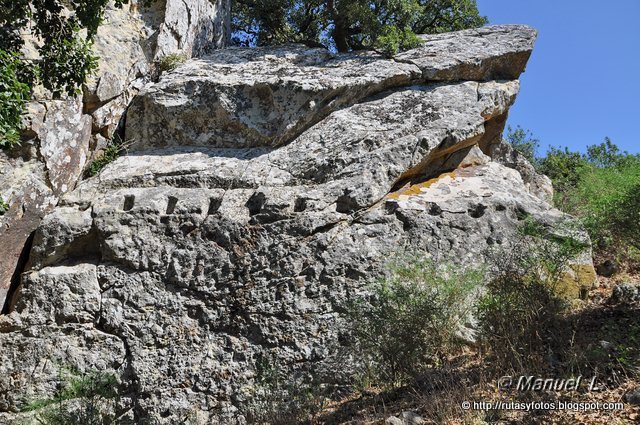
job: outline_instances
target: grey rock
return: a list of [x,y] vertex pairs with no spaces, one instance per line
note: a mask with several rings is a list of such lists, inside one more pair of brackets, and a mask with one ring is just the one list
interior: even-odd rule
[[193,56],[198,57],[215,49],[227,45],[230,37],[231,0],[167,0],[164,12],[164,22],[160,25],[157,36],[157,47],[155,55],[156,59],[171,53],[180,52],[186,53],[189,57]]
[[619,272],[620,268],[619,264],[614,260],[608,259],[601,263],[596,266],[597,274],[604,277],[611,277],[615,274]]
[[303,46],[288,46],[247,50],[235,49],[224,50],[197,60],[189,61],[170,73],[163,75],[159,83],[152,85],[134,100],[128,113],[126,138],[137,140],[134,149],[174,146],[200,146],[234,148],[273,146],[289,142],[303,130],[334,110],[352,104],[368,95],[396,86],[408,85],[419,72],[416,67],[386,60],[377,55],[366,52],[333,57],[324,49],[309,49]]
[[612,293],[611,298],[614,303],[632,303],[636,301],[640,301],[640,290],[638,286],[630,283],[623,283],[615,286]]
[[53,101],[47,102],[47,116],[44,124],[39,134],[40,146],[40,153],[48,173],[48,179],[54,193],[60,195],[74,188],[82,173],[86,164],[91,133],[91,118],[82,112],[82,101],[78,98],[66,101]]
[[[29,102],[23,121],[23,146],[9,153],[0,152],[0,196],[10,204],[10,210],[0,218],[0,237],[6,245],[0,265],[0,309],[5,304],[12,282],[16,283],[24,263],[20,258],[28,253],[29,238],[44,215],[52,210],[61,195],[74,189],[90,159],[95,157],[93,150],[103,149],[116,131],[131,99],[151,77],[154,57],[179,51],[191,57],[200,55],[225,45],[229,34],[229,0],[213,2],[206,0],[170,0],[166,2],[155,2],[149,7],[143,7],[135,0],[118,9],[112,2],[107,6],[103,23],[99,28],[93,47],[95,55],[99,58],[99,70],[83,87],[82,99],[75,97],[62,100],[48,100],[52,97],[38,88],[35,92],[36,101]],[[168,31],[183,42],[180,47],[164,41]],[[26,54],[35,58],[34,40],[27,40]]]
[[3,260],[0,264],[0,306],[4,305],[13,280],[15,284],[20,272],[21,258],[28,253],[29,237],[37,227],[42,217],[53,209],[60,195],[75,188],[87,161],[91,128],[90,118],[82,113],[82,105],[80,99],[39,102],[30,102],[24,122],[28,127],[27,135],[31,135],[34,139],[24,143],[22,155],[14,157],[4,152],[0,153],[0,194],[10,205],[9,211],[0,218],[0,238],[5,246],[3,253]]
[[510,168],[517,170],[521,176],[530,193],[548,203],[553,203],[554,190],[551,180],[545,175],[537,173],[534,166],[522,155],[512,148],[507,141],[502,140],[491,146],[490,151],[491,157],[498,162]]
[[[369,281],[385,274],[390,257],[405,250],[465,268],[494,264],[511,245],[525,216],[551,227],[560,227],[573,220],[529,192],[520,172],[492,160],[490,149],[519,87],[518,81],[476,81],[424,82],[417,67],[367,54],[333,56],[322,50],[291,46],[258,50],[229,49],[183,65],[137,99],[128,118],[128,134],[136,134],[136,148],[65,195],[37,229],[28,265],[10,315],[0,317],[0,390],[13,388],[14,393],[0,393],[0,412],[17,412],[29,397],[51,391],[55,366],[43,369],[42,362],[115,372],[134,401],[134,421],[173,424],[190,415],[200,424],[242,421],[242,412],[255,393],[259,362],[271,357],[288,375],[313,373],[325,383],[347,379],[347,365],[336,368],[345,322],[340,310],[352,298],[367,293]],[[281,109],[257,108],[265,96],[257,81],[267,82]],[[578,280],[595,276],[589,255],[574,260],[574,265],[592,272],[577,275]],[[46,370],[30,378],[14,371]],[[588,242],[587,234],[579,230],[577,237]]]
[[395,416],[390,416],[385,420],[385,424],[388,425],[404,425],[404,421],[401,419]]
[[402,413],[403,424],[406,425],[420,425],[425,423],[424,419],[414,412],[410,411],[406,411]]
[[[126,136],[137,141],[135,149],[181,145],[239,148],[261,146],[278,146],[288,142],[333,111],[358,102],[368,96],[389,89],[437,80],[466,80],[515,79],[523,69],[533,46],[535,31],[525,26],[496,26],[425,38],[425,46],[405,53],[394,62],[366,52],[335,56],[322,49],[309,49],[303,46],[270,47],[251,50],[229,49],[187,63],[163,77],[159,83],[148,88],[134,101],[128,114]],[[436,78],[422,68],[430,66],[438,68],[440,77]],[[468,75],[467,67],[484,76]],[[413,57],[421,59],[414,64]]]
[[638,388],[632,391],[631,391],[625,395],[625,401],[630,404],[638,406],[639,404],[640,406],[640,388]]
[[533,48],[537,34],[535,30],[527,26],[521,25],[496,25],[450,33],[421,36],[424,45],[416,49],[396,55],[395,60],[415,64],[421,68],[424,80],[443,80],[447,81],[464,80],[486,81],[491,80],[507,80],[516,79],[524,70]]

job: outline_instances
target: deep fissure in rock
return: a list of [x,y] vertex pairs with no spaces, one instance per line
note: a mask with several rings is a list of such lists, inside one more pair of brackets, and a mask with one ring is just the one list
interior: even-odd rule
[[30,234],[25,243],[21,252],[13,275],[12,276],[10,286],[2,310],[0,314],[9,314],[16,300],[13,299],[21,283],[21,277],[27,266],[35,234],[35,231]]

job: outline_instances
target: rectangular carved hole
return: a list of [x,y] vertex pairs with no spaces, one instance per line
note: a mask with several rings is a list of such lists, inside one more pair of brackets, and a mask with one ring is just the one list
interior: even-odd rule
[[220,198],[210,198],[209,201],[209,205],[207,215],[211,215],[216,213],[219,209],[223,200]]
[[166,214],[173,214],[178,201],[178,198],[177,198],[173,196],[169,196],[168,201],[166,212]]
[[134,207],[135,201],[135,196],[133,195],[126,195],[124,201],[123,210],[125,211],[129,211]]
[[304,198],[297,198],[294,205],[294,212],[302,212],[306,210],[307,206],[307,200]]

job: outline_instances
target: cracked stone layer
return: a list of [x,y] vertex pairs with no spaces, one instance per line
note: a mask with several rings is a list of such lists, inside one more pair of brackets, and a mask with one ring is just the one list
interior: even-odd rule
[[[229,34],[230,12],[230,0],[165,0],[143,7],[135,0],[118,9],[112,2],[106,6],[104,21],[98,30],[92,52],[98,57],[98,70],[83,86],[83,95],[62,100],[51,100],[51,93],[47,93],[40,87],[36,87],[33,101],[27,104],[21,146],[9,152],[0,151],[0,197],[11,206],[8,212],[0,218],[0,238],[5,245],[0,263],[0,310],[4,305],[12,284],[18,279],[23,267],[23,256],[29,250],[30,238],[42,218],[53,209],[62,194],[74,189],[90,160],[100,156],[117,129],[131,99],[150,78],[154,60],[167,54],[180,53],[187,57],[198,56],[225,45]],[[26,38],[25,54],[29,57],[38,58],[32,39]]]
[[185,145],[234,148],[264,146],[277,146],[292,140],[303,131],[333,111],[354,104],[371,95],[388,89],[434,81],[514,79],[523,71],[535,40],[536,32],[527,26],[493,26],[484,28],[434,36],[424,36],[425,46],[402,54],[393,61],[371,52],[334,55],[323,49],[309,49],[303,46],[267,47],[250,50],[227,49],[187,63],[163,77],[161,81],[145,90],[134,101],[128,113],[126,137],[135,141],[134,149]]
[[[500,81],[463,81],[462,75],[448,82],[426,83],[421,81],[383,89],[374,78],[360,84],[355,76],[349,84],[375,85],[370,96],[344,101],[337,110],[290,110],[282,122],[301,123],[291,141],[260,146],[177,143],[154,138],[108,166],[100,175],[83,182],[45,219],[35,235],[27,272],[10,314],[0,319],[0,355],[0,388],[18,387],[18,392],[0,400],[0,412],[14,412],[24,405],[24,394],[45,395],[57,375],[48,368],[33,379],[9,377],[12,370],[29,370],[43,356],[53,362],[68,361],[80,368],[115,371],[131,401],[133,420],[172,424],[189,414],[202,424],[240,420],[243,408],[255,393],[257,364],[270,357],[291,374],[313,370],[324,380],[338,379],[346,366],[336,367],[344,321],[339,312],[348,300],[367,291],[367,282],[385,273],[387,260],[399,251],[410,251],[467,268],[499,261],[500,253],[509,248],[525,215],[551,228],[572,220],[530,193],[519,172],[493,161],[487,155],[520,85],[515,79]],[[285,68],[285,74],[335,59],[318,50],[282,47],[280,57],[269,58],[259,51],[231,49],[220,53],[217,66],[242,70],[249,57],[255,63],[238,76],[222,70],[217,80],[263,78]],[[69,328],[89,334],[83,341],[71,338],[45,355],[38,348]],[[236,138],[248,115],[234,115],[227,139]],[[100,359],[85,351],[85,341],[94,341]],[[358,56],[348,55],[342,66],[357,68]],[[201,105],[195,98],[190,112],[201,115]],[[175,90],[191,90],[198,85],[186,82]],[[362,57],[361,69],[371,64],[372,55]],[[23,338],[32,329],[38,329],[38,338]],[[574,260],[587,268],[591,262],[585,257]],[[308,100],[318,95],[316,89],[305,92]],[[169,124],[158,120],[153,130]],[[14,417],[9,413],[0,413],[0,419]]]

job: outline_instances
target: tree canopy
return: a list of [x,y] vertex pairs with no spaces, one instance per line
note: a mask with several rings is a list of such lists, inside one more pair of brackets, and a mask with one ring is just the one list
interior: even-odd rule
[[247,46],[281,44],[291,42],[299,42],[314,46],[321,45],[339,52],[367,49],[375,49],[391,54],[417,46],[420,41],[415,34],[438,33],[482,26],[488,21],[480,15],[475,0],[234,0],[233,15],[234,42]]

